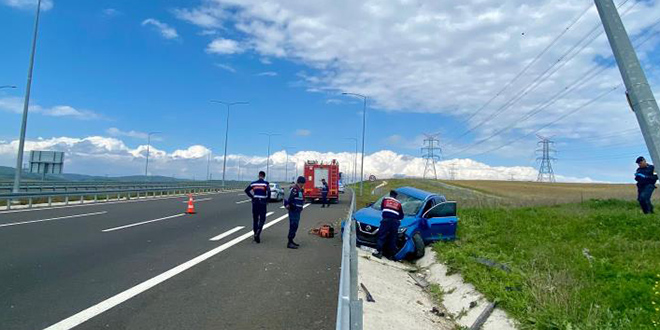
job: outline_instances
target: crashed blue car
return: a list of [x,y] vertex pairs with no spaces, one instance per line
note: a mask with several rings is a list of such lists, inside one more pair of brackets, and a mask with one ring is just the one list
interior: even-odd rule
[[[456,213],[456,202],[446,200],[444,196],[435,194],[411,187],[403,187],[395,189],[398,194],[397,198],[402,204],[405,216],[401,221],[397,245],[398,251],[394,257],[395,260],[420,258],[424,256],[425,245],[441,240],[455,240],[458,220]],[[356,222],[356,229],[357,244],[372,247],[376,247],[381,217],[381,203],[385,195],[376,202],[356,212],[353,217]]]

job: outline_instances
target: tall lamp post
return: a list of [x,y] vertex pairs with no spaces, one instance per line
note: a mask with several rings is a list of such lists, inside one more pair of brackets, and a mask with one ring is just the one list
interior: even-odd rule
[[212,100],[211,102],[221,104],[226,106],[228,108],[227,109],[226,131],[224,151],[223,164],[222,187],[225,188],[226,166],[227,152],[228,140],[229,118],[230,110],[232,106],[237,105],[247,105],[250,103],[248,102],[228,102]]
[[366,120],[367,98],[366,96],[360,94],[344,92],[343,95],[347,95],[357,97],[363,99],[363,110],[362,145],[361,165],[360,184],[360,194],[362,197],[363,193],[364,171],[364,166],[365,144],[365,140]]
[[285,171],[285,178],[284,182],[288,182],[288,173],[289,155],[289,150],[297,149],[295,147],[291,147],[285,146],[284,149],[286,154]]
[[150,144],[151,136],[156,134],[160,134],[162,132],[149,132],[148,135],[148,142],[146,159],[145,172],[145,180],[148,176],[149,157],[150,155]]
[[345,138],[345,139],[354,141],[355,143],[354,166],[353,164],[353,182],[356,182],[357,161],[358,147],[358,139],[356,138]]
[[259,133],[262,135],[268,136],[268,149],[267,166],[266,177],[269,178],[269,173],[270,157],[271,139],[274,136],[279,136],[282,134],[272,133]]
[[41,4],[42,0],[38,0],[37,7],[34,30],[31,53],[29,63],[26,89],[24,103],[18,150],[17,159],[17,165],[15,171],[15,175],[13,189],[13,193],[18,193],[20,185],[22,171],[23,155],[24,151],[27,121],[32,79],[38,32]]

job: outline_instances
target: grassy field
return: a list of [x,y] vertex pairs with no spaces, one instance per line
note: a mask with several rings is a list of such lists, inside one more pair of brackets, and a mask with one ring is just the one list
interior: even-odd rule
[[[455,241],[433,245],[440,259],[453,270],[460,273],[490,299],[498,301],[499,305],[519,321],[522,329],[654,329],[654,322],[660,322],[660,312],[656,309],[660,304],[660,238],[660,217],[642,215],[636,202],[634,186],[628,185],[544,184],[517,182],[471,181],[442,182],[417,180],[387,180],[389,184],[376,194],[358,198],[358,206],[375,199],[389,189],[400,186],[413,186],[439,193],[459,202],[459,238]],[[484,258],[506,266],[508,271],[478,263],[477,258]],[[364,189],[370,193],[375,185],[370,182]]]

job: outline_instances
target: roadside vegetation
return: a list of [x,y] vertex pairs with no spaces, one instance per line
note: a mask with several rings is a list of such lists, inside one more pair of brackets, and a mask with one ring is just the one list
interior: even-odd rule
[[[412,186],[442,194],[459,202],[459,228],[457,241],[436,243],[434,248],[440,260],[448,265],[451,271],[460,272],[464,278],[518,321],[522,329],[652,329],[660,326],[660,216],[644,216],[638,209],[633,185],[545,184],[521,182],[388,180],[388,185],[372,197],[371,189],[380,182],[365,184],[365,196],[358,198],[358,208],[392,188],[403,186]],[[466,189],[455,189],[453,185]]]

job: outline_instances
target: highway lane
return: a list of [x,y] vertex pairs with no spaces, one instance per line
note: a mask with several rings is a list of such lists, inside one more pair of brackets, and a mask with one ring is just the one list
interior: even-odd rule
[[[3,329],[36,329],[46,327],[190,260],[249,231],[251,227],[250,204],[236,204],[246,198],[235,193],[200,197],[212,199],[195,204],[200,214],[173,218],[109,232],[101,230],[179,214],[185,209],[184,198],[134,203],[97,205],[87,207],[14,213],[9,221],[4,219],[0,222],[27,221],[44,216],[62,216],[81,213],[108,212],[84,218],[66,219],[0,228],[0,240],[6,248],[0,251],[0,298],[0,319]],[[217,284],[222,287],[221,297],[235,295],[246,287],[250,293],[239,301],[232,301],[231,306],[242,306],[262,294],[275,295],[260,303],[266,314],[280,311],[281,305],[276,302],[277,291],[253,283],[274,283],[273,288],[290,280],[286,273],[264,279],[256,270],[270,266],[295,268],[309,262],[315,267],[305,267],[303,272],[310,281],[328,284],[322,287],[335,293],[324,296],[324,304],[315,304],[315,312],[325,315],[319,319],[334,318],[336,299],[336,282],[339,264],[339,241],[314,239],[304,258],[291,258],[284,246],[288,220],[284,219],[264,233],[264,244],[258,245],[245,240],[209,259],[83,324],[80,328],[97,328],[99,323],[114,324],[111,328],[165,328],[169,325],[194,322],[185,317],[176,318],[158,326],[152,320],[163,321],[181,311],[180,307],[170,309],[167,301],[147,297],[191,275],[191,288],[205,287],[209,283],[198,272],[226,282]],[[215,293],[202,290],[191,298],[189,306],[200,313],[214,311],[215,319],[197,319],[194,312],[186,314],[198,321],[199,328],[218,328],[220,317],[231,319],[247,315],[231,308],[223,308],[224,313],[215,313],[217,307],[228,303],[224,300],[209,306],[208,299],[218,299]],[[309,214],[313,219],[329,218],[335,221],[345,215],[346,208],[321,210],[314,204]],[[273,213],[267,220],[279,218],[286,213],[274,202],[269,208]],[[317,223],[310,222],[301,226],[301,233]],[[286,297],[292,294],[280,286],[280,295]],[[226,236],[214,242],[209,239],[228,232]],[[277,240],[268,238],[271,233],[279,232]],[[149,309],[135,311],[136,303]],[[320,319],[306,320],[305,327]],[[306,288],[310,292],[317,286],[312,284]],[[296,315],[276,313],[290,318]],[[305,301],[306,296],[294,295]],[[324,257],[306,260],[310,256]],[[236,230],[239,225],[246,228]]]

